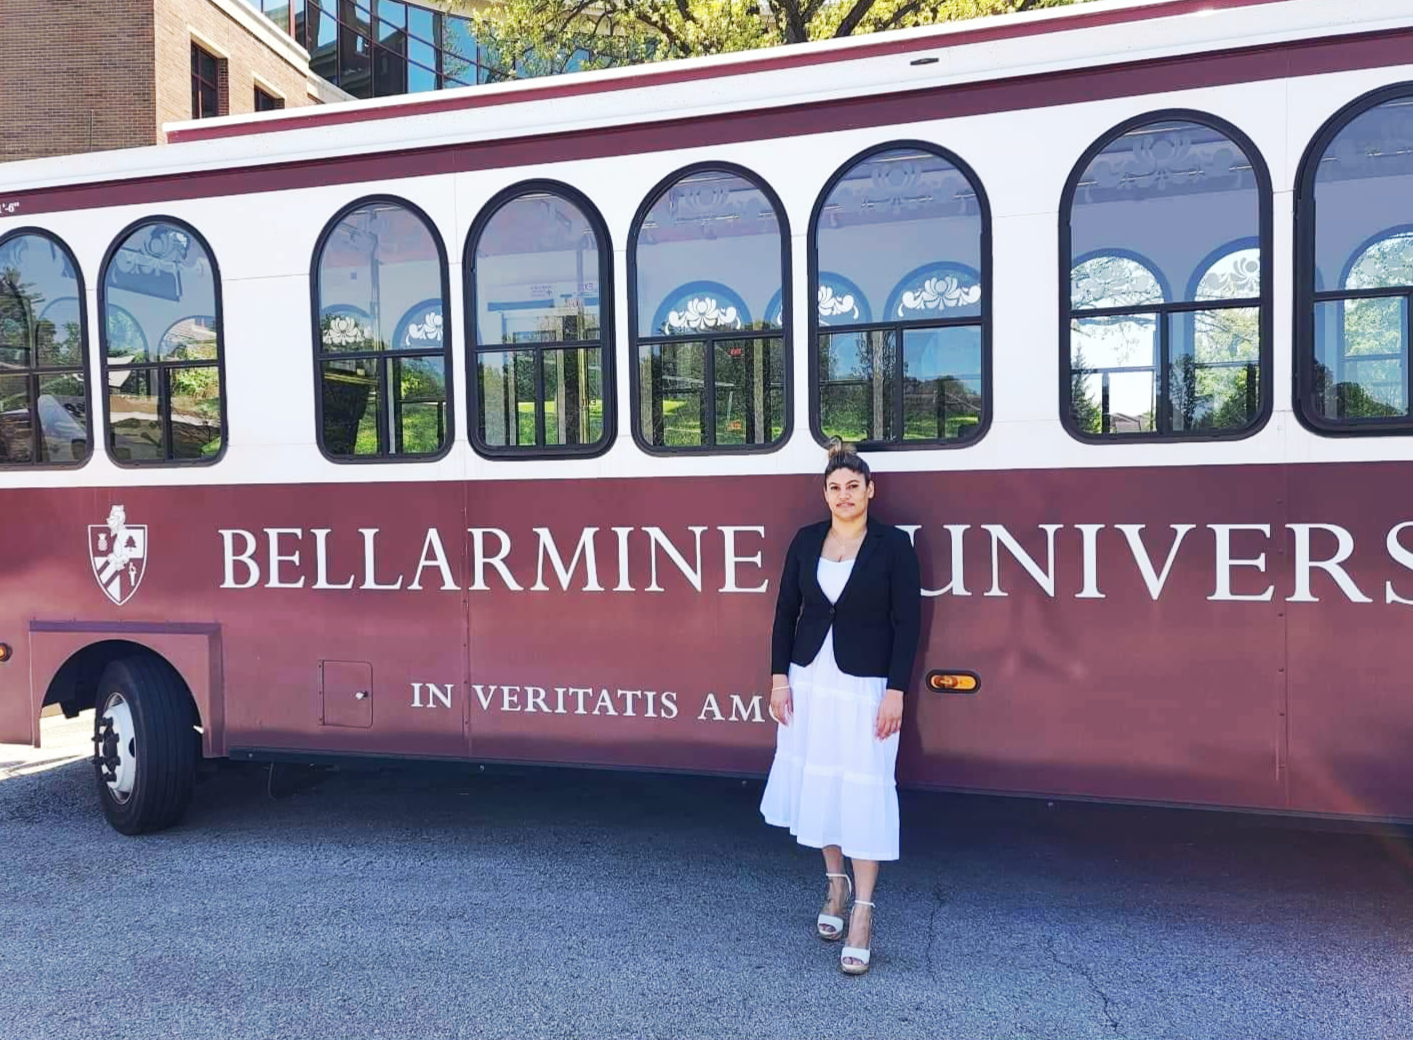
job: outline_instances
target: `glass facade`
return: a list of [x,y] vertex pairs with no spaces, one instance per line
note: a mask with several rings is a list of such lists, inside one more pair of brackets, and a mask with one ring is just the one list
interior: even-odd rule
[[309,51],[311,71],[351,94],[363,99],[473,85],[499,78],[488,66],[469,19],[401,0],[246,0]]

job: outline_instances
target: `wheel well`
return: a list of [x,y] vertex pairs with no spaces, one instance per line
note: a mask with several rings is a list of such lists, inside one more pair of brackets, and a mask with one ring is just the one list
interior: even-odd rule
[[[66,718],[74,718],[81,712],[95,707],[100,679],[106,667],[113,661],[133,656],[144,655],[155,659],[168,667],[181,680],[180,674],[160,653],[133,641],[113,639],[93,643],[76,652],[65,661],[49,684],[42,706],[60,705]],[[191,703],[192,717],[200,721],[200,712],[183,679],[182,685]]]

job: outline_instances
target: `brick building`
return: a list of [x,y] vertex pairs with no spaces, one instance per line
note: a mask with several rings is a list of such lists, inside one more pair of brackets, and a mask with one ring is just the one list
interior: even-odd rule
[[162,124],[213,115],[306,105],[349,98],[310,69],[310,53],[244,0],[5,0],[0,5],[0,39],[25,41],[23,46],[8,46],[0,63],[0,161],[164,143]]
[[379,0],[0,0],[0,41],[24,41],[22,46],[6,46],[0,62],[0,162],[164,143],[163,125],[197,118],[473,85],[493,79],[468,20],[419,3]]

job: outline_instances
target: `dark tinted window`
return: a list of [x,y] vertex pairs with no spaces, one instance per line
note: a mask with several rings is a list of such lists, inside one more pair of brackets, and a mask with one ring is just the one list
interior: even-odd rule
[[880,447],[890,443],[960,442],[975,436],[983,425],[985,404],[983,316],[987,307],[982,277],[984,213],[977,188],[953,162],[929,150],[910,146],[884,149],[855,162],[839,174],[819,208],[813,241],[816,252],[813,325],[817,333],[817,363],[813,376],[820,434]]
[[1345,116],[1315,161],[1313,192],[1304,189],[1300,204],[1314,203],[1313,265],[1299,290],[1309,297],[1314,336],[1302,336],[1302,413],[1324,426],[1348,429],[1413,429],[1410,419],[1409,319],[1413,290],[1413,89]]
[[0,465],[53,465],[80,464],[88,458],[90,450],[83,295],[74,258],[60,241],[42,233],[24,232],[0,238]]
[[197,236],[186,226],[161,220],[145,223],[128,233],[114,249],[103,271],[101,315],[109,450],[115,461],[137,464],[212,461],[223,447],[224,410],[220,361],[221,343],[219,281],[212,258]]
[[785,331],[789,320],[784,296],[781,218],[771,197],[756,182],[731,169],[706,169],[687,173],[657,194],[635,228],[633,255],[636,303],[633,376],[636,396],[635,435],[649,449],[733,450],[772,446],[782,438],[787,425]]
[[320,402],[319,440],[328,456],[343,460],[439,455],[449,443],[451,407],[447,383],[450,344],[445,325],[445,264],[439,238],[422,215],[395,201],[375,200],[359,205],[339,218],[325,234],[316,261],[318,333],[316,344]]
[[611,254],[601,239],[601,221],[570,198],[551,190],[528,190],[500,203],[480,227],[474,244],[475,358],[476,444],[492,452],[519,449],[557,454],[601,448],[611,431],[605,394],[612,394],[612,357],[606,317],[611,299]]
[[1105,140],[1068,188],[1066,206],[1069,284],[1064,353],[1068,426],[1080,436],[1098,438],[1215,436],[1245,432],[1258,421],[1266,405],[1261,396],[1269,349],[1261,334],[1268,307],[1262,245],[1269,190],[1260,158],[1226,131],[1189,119],[1160,119],[1123,129]]
[[192,107],[192,119],[199,119],[212,117],[219,115],[219,67],[217,59],[195,44],[191,44]]

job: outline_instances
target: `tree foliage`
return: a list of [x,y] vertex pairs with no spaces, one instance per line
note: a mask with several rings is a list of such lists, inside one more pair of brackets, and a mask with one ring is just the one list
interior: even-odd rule
[[1064,6],[1085,0],[496,0],[483,6],[478,0],[445,0],[451,9],[470,16],[494,74],[503,78],[552,74],[580,69],[604,68],[677,58],[718,54],[1001,14]]

